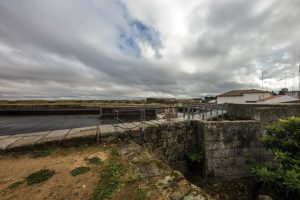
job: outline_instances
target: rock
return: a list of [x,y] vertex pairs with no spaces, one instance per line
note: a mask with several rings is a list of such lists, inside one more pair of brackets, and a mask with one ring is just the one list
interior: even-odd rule
[[273,198],[267,195],[259,195],[258,200],[273,200]]
[[143,165],[142,166],[138,166],[138,167],[134,169],[134,173],[137,174],[141,174],[142,177],[149,177],[161,175],[161,171],[160,170],[156,165],[156,164],[151,162],[149,163],[143,163]]

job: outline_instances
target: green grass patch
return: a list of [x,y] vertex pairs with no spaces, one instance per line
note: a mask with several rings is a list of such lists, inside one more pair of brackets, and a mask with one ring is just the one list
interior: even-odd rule
[[31,153],[31,157],[34,158],[45,157],[51,155],[52,151],[48,149],[44,149],[42,150],[38,150],[34,151]]
[[75,176],[86,173],[86,172],[90,171],[90,168],[88,167],[78,167],[76,168],[71,171],[70,170],[70,174],[71,176]]
[[21,186],[25,181],[26,180],[19,180],[21,181],[17,181],[13,183],[8,186],[8,189],[13,190],[14,190]]
[[152,195],[152,194],[151,192],[146,190],[146,188],[143,188],[139,187],[136,192],[136,195],[135,200],[146,200],[151,199]]
[[98,157],[93,157],[89,159],[87,159],[88,161],[88,163],[96,165],[101,165],[102,164],[102,160]]
[[111,151],[111,155],[114,156],[119,156],[120,155],[117,148],[113,148]]
[[44,170],[40,170],[31,174],[27,177],[26,178],[27,184],[30,185],[31,185],[43,182],[47,180],[52,177],[55,173],[55,171],[47,169],[42,169]]
[[113,194],[122,184],[121,178],[125,171],[123,167],[120,163],[114,162],[110,162],[108,166],[104,168],[104,170],[100,172],[100,179],[94,191],[93,195],[92,200],[101,200],[111,198]]

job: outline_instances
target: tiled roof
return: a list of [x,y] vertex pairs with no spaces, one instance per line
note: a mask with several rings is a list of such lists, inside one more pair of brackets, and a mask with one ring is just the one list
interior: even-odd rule
[[238,96],[243,96],[243,94],[258,93],[270,93],[267,91],[260,90],[254,89],[250,89],[248,90],[234,90],[224,93],[220,95],[217,96],[219,97],[223,97]]

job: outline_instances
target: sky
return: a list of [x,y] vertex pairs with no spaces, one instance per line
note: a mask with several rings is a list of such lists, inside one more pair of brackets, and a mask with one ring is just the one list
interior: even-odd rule
[[298,56],[300,52],[300,0],[294,0],[187,0],[53,0],[49,1],[33,0],[0,0],[0,98],[21,97],[63,97],[68,96],[77,97],[98,96],[121,97],[175,97],[180,98],[219,94],[234,89],[248,89],[253,88],[262,89],[262,82],[265,90],[278,90],[286,86],[289,90],[298,89]]

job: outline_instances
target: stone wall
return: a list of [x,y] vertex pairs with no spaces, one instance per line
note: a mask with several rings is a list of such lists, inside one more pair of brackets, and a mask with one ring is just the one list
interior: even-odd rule
[[[300,117],[300,104],[294,104],[290,103],[292,104],[227,104],[227,115],[229,119],[248,120],[250,119],[261,120],[262,118],[267,121],[269,120],[278,121],[278,118],[286,118],[292,116],[296,116]],[[269,117],[270,119],[267,118]]]
[[120,140],[131,140],[145,147],[149,150],[153,152],[161,159],[166,162],[172,167],[180,170],[184,172],[186,171],[185,160],[185,154],[197,143],[194,125],[196,122],[174,122],[162,124],[152,124],[144,127],[144,131],[140,128],[134,128],[130,130],[118,129],[120,130],[112,133],[100,134],[100,139],[102,143],[109,143],[116,142]]
[[246,159],[250,156],[258,161],[267,161],[270,157],[270,153],[264,149],[259,141],[259,137],[261,136],[260,125],[259,121],[249,120],[243,121],[198,121],[198,129],[197,133],[199,138],[201,138],[200,143],[203,152],[205,156],[205,176],[209,177],[230,179],[243,177],[249,175],[249,167],[246,163]]

